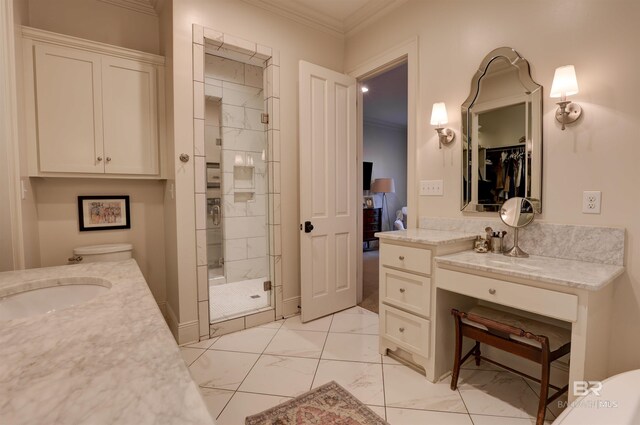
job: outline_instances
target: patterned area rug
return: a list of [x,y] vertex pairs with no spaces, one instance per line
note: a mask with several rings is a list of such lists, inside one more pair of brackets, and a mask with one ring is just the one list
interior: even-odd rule
[[312,390],[293,399],[260,413],[246,418],[246,425],[390,425],[333,380],[326,384]]

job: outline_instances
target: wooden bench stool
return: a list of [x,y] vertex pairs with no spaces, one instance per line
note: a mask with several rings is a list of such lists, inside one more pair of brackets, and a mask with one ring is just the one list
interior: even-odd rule
[[[455,347],[454,363],[451,382],[451,389],[456,390],[461,365],[473,354],[476,365],[480,365],[481,359],[499,366],[519,375],[537,382],[541,384],[536,425],[543,425],[547,405],[568,390],[568,384],[561,388],[549,384],[551,362],[569,353],[571,334],[570,330],[531,319],[483,306],[475,306],[467,312],[461,312],[455,309],[451,311],[455,321],[456,340]],[[541,378],[538,379],[513,369],[481,355],[480,346],[481,342],[497,348],[541,364],[542,368]],[[475,346],[462,358],[462,345],[463,335],[476,341]],[[556,393],[548,398],[549,388],[555,389]]]

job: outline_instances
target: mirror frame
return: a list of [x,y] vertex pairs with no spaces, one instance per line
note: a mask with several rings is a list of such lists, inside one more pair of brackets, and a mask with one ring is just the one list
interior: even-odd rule
[[[531,149],[529,154],[531,162],[531,190],[526,192],[524,197],[528,198],[534,206],[534,211],[538,214],[542,212],[541,200],[542,196],[542,86],[536,83],[531,77],[529,63],[513,49],[508,47],[501,47],[493,50],[486,55],[472,79],[470,93],[461,107],[462,119],[462,151],[461,178],[462,182],[461,201],[461,211],[468,212],[497,212],[501,209],[494,204],[480,204],[473,201],[474,193],[477,198],[478,185],[473,186],[473,159],[470,155],[474,150],[471,136],[473,117],[472,108],[479,94],[481,80],[486,75],[490,65],[496,59],[503,58],[516,68],[519,80],[526,90],[524,94],[530,98],[532,122],[527,124],[531,126]],[[464,182],[465,166],[468,177],[465,186]],[[533,124],[537,119],[537,125]]]

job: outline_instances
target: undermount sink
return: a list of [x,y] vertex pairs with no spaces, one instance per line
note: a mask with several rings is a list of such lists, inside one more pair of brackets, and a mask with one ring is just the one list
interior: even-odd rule
[[17,291],[4,295],[0,291],[0,321],[15,319],[44,314],[49,314],[67,308],[85,303],[110,290],[111,284],[106,280],[92,277],[82,278],[76,277],[72,278],[50,279],[23,283],[20,287],[26,289]]

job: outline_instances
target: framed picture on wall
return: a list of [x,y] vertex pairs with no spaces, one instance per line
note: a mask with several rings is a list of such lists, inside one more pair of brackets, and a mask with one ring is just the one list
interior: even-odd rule
[[79,230],[84,231],[126,229],[131,229],[130,216],[130,200],[128,195],[122,195],[118,196],[78,196],[78,208]]
[[368,209],[374,208],[374,200],[372,196],[365,196],[364,199],[364,206],[367,210]]

